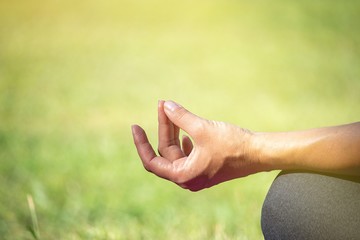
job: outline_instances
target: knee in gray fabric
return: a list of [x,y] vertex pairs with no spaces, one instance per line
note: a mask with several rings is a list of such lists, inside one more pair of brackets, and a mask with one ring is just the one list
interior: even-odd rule
[[262,229],[265,239],[360,239],[360,182],[312,173],[293,173],[282,172],[274,181],[268,193],[263,205],[261,223]]

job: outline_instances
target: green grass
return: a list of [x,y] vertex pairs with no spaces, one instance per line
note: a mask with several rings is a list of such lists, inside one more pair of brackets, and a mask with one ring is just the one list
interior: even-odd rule
[[[360,117],[360,1],[301,1],[279,0],[268,2],[262,1],[206,0],[194,1],[123,1],[43,1],[4,0],[0,4],[0,236],[4,239],[33,239],[38,236],[42,239],[261,239],[260,216],[262,201],[276,173],[263,173],[226,183],[204,191],[193,193],[180,189],[176,185],[157,178],[143,170],[132,143],[130,125],[137,122],[148,130],[151,141],[156,145],[156,107],[158,99],[174,99],[199,115],[211,119],[227,121],[253,130],[264,131],[281,131],[309,128],[358,121]],[[28,195],[32,196],[36,210],[29,212]],[[34,213],[38,222],[38,234],[34,226]]]

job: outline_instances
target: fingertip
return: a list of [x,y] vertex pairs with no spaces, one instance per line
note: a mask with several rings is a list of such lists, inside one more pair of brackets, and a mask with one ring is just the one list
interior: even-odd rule
[[186,132],[191,136],[194,137],[195,132],[198,131],[198,127],[201,123],[201,118],[192,113],[185,108],[179,104],[174,102],[175,101],[165,101],[164,106],[165,113],[166,115],[172,123]]
[[165,101],[163,100],[159,100],[158,103],[158,122],[161,123],[166,123],[168,121],[167,118],[167,117],[164,110],[164,105]]
[[164,107],[163,106],[165,102],[164,100],[158,100],[158,108]]
[[133,135],[134,135],[136,131],[136,126],[138,126],[134,124],[132,125],[131,126],[131,130]]
[[142,129],[139,125],[135,124],[134,124],[130,126],[132,127],[131,128],[133,135],[135,135],[139,133],[139,131],[143,130]]
[[186,156],[189,156],[193,148],[193,144],[191,138],[189,136],[185,135],[183,135],[182,138],[182,145],[183,151]]
[[143,128],[142,128],[138,125],[132,125],[132,133],[135,145],[137,145],[148,141],[146,134]]
[[138,139],[139,131],[139,126],[134,124],[135,125],[131,125],[131,129],[134,142],[136,144]]

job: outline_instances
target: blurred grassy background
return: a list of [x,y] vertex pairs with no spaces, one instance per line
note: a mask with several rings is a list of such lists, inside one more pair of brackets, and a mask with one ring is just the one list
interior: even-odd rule
[[26,195],[30,194],[34,198],[41,237],[45,239],[261,239],[260,216],[262,201],[276,173],[263,173],[223,184],[198,193],[185,191],[144,171],[134,149],[130,132],[130,124],[137,123],[144,126],[156,147],[156,107],[158,99],[174,99],[202,117],[230,122],[252,130],[265,131],[281,131],[309,128],[358,121],[360,117],[360,2],[355,0],[343,1],[302,1],[286,0],[264,1],[206,0],[192,1],[128,0],[88,1],[2,0],[0,4],[0,235],[2,239],[33,239],[31,232],[32,226]]

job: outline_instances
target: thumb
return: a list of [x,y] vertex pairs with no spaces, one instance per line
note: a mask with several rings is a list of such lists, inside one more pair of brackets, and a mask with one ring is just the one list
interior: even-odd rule
[[186,132],[191,136],[195,137],[195,136],[197,132],[201,131],[201,126],[203,126],[203,119],[190,112],[183,107],[176,103],[172,101],[167,101],[164,103],[164,107],[165,113],[170,120],[177,126],[182,129]]

